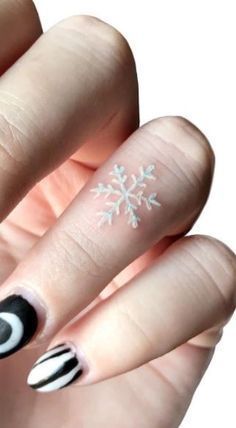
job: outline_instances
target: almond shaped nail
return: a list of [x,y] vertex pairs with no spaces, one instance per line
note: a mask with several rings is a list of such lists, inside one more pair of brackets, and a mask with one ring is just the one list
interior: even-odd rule
[[75,380],[83,374],[83,370],[74,350],[68,344],[61,344],[48,351],[36,361],[29,374],[27,382],[30,387],[41,392],[48,392],[57,390],[69,385]]

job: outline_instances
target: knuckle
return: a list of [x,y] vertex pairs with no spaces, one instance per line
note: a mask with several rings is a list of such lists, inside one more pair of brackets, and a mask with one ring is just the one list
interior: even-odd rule
[[98,21],[99,23],[101,21],[97,18],[93,16],[87,15],[73,15],[61,21],[60,25],[61,25],[77,29],[81,29],[85,28],[87,29],[92,28],[97,25]]
[[203,203],[207,198],[212,178],[214,166],[214,154],[205,136],[193,125],[184,118],[176,116],[157,118],[153,120],[143,127],[144,136],[154,152],[154,156],[158,158],[160,161],[177,179],[181,184],[181,186],[186,185],[188,189],[192,194],[192,200],[194,197],[196,201]]
[[214,163],[214,153],[206,137],[199,129],[185,118],[178,116],[166,116],[152,121],[151,126],[151,130],[159,136],[166,142],[170,143],[181,153],[186,157],[187,157],[191,168],[195,171],[199,172],[199,168],[204,171],[212,173]]
[[96,17],[87,15],[74,15],[64,20],[58,24],[59,26],[75,32],[80,36],[82,35],[86,36],[86,42],[87,48],[93,52],[102,52],[102,57],[107,61],[108,67],[115,64],[119,70],[124,69],[127,73],[127,68],[133,71],[135,70],[135,61],[130,47],[124,36],[116,29],[112,26]]
[[134,60],[132,52],[130,47],[127,41],[123,35],[115,28],[105,23],[102,23],[103,29],[103,40],[106,45],[109,54],[113,54],[116,59],[125,64],[134,63]]
[[234,310],[236,301],[236,257],[232,250],[220,241],[209,236],[196,235],[192,237],[188,238],[193,244],[193,249],[190,251],[200,268],[204,270],[215,287],[219,291],[224,303],[227,315]]

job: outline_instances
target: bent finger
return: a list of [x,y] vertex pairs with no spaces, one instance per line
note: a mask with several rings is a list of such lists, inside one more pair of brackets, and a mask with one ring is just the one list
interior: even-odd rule
[[236,259],[234,254],[220,242],[206,237],[194,236],[189,238],[184,238],[171,246],[159,259],[153,266],[140,274],[124,287],[89,312],[81,319],[65,328],[55,339],[50,350],[39,359],[29,375],[28,382],[32,387],[41,391],[50,391],[61,387],[84,374],[80,380],[81,384],[93,383],[131,370],[169,352],[205,330],[227,319],[234,309],[235,300]]
[[[38,318],[46,323],[37,336],[42,340],[51,336],[96,298],[103,288],[122,270],[146,251],[167,236],[183,233],[193,222],[206,201],[212,177],[212,153],[205,137],[190,123],[181,118],[166,118],[152,121],[135,132],[93,176],[56,223],[31,250],[13,273],[2,286],[0,290],[2,299],[12,293],[20,294],[31,301],[38,313]],[[2,357],[6,356],[23,346],[21,342],[6,353],[2,352]],[[18,310],[22,304],[20,298],[18,307],[16,297],[16,306],[8,307],[10,311]],[[41,316],[40,303],[45,307],[45,315]],[[7,311],[8,299],[1,308]],[[130,187],[134,190],[125,191],[123,186]],[[94,200],[94,195],[101,191],[101,195]],[[107,221],[99,227],[102,218]],[[25,334],[24,340],[29,340],[29,334]],[[104,194],[112,198],[103,199]]]
[[[80,16],[70,18],[58,24],[39,38],[35,44],[1,77],[0,86],[0,219],[4,218],[23,196],[40,180],[75,152],[85,142],[90,155],[89,166],[94,168],[101,162],[137,127],[138,115],[137,81],[133,56],[126,40],[112,27],[94,18]],[[86,152],[82,151],[79,159],[85,162]],[[99,146],[92,157],[91,150],[95,144]]]

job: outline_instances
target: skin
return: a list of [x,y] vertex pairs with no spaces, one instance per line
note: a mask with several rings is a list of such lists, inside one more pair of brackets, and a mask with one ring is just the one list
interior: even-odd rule
[[[114,28],[92,17],[72,17],[60,23],[43,36],[37,13],[31,1],[0,1],[0,37],[6,41],[0,53],[0,146],[1,280],[0,299],[19,288],[32,298],[40,317],[40,327],[30,345],[0,363],[1,390],[0,409],[2,427],[56,427],[171,428],[178,427],[189,405],[195,390],[210,362],[225,325],[235,309],[235,256],[223,243],[206,236],[185,237],[204,206],[210,189],[214,166],[213,152],[205,136],[193,125],[183,118],[175,117],[156,119],[138,129],[139,123],[137,80],[133,56],[127,42]],[[140,165],[156,164],[156,179],[148,187],[148,191],[156,191],[163,207],[141,212],[142,222],[136,231],[129,227],[124,214],[116,218],[112,227],[97,228],[96,212],[105,207],[102,198],[93,200],[90,190],[106,180],[115,163],[126,166],[128,174],[136,173]],[[74,343],[88,370],[78,383],[58,392],[43,395],[31,390],[26,384],[26,377],[34,361],[47,348],[69,340]],[[17,37],[12,40],[13,28]]]

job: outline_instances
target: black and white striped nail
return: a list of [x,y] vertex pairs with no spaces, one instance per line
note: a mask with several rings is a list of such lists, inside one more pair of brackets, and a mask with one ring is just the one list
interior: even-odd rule
[[41,392],[48,392],[60,389],[70,384],[82,375],[83,370],[74,350],[68,344],[61,344],[43,354],[36,362],[32,368],[27,380],[28,385],[34,389]]
[[0,302],[0,358],[6,357],[14,353],[28,343],[36,331],[38,324],[38,320],[36,312],[32,305],[20,295],[11,295]]

